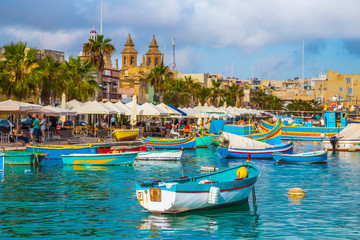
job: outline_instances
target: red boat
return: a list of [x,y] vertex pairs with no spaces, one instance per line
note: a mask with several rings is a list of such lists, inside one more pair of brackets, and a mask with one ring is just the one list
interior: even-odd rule
[[120,152],[133,151],[146,151],[146,145],[142,145],[138,146],[115,146],[110,149],[110,151]]

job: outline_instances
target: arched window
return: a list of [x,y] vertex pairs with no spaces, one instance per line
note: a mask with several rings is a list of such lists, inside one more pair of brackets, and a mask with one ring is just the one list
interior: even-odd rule
[[158,58],[155,58],[155,66],[158,66]]
[[134,57],[131,57],[130,65],[134,66]]
[[151,58],[148,58],[148,66],[151,66]]
[[123,65],[127,65],[127,58],[125,56],[123,59]]

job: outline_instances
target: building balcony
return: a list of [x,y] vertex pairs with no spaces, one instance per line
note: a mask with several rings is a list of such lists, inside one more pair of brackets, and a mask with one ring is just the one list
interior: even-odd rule
[[106,92],[106,94],[104,91],[103,95],[103,99],[110,101],[114,100],[118,101],[118,100],[122,99],[122,94],[118,93],[110,93]]

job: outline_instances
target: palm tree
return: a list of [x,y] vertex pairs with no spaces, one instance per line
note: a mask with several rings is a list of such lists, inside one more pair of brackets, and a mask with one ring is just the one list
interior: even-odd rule
[[37,62],[36,57],[38,50],[31,48],[26,49],[27,43],[25,42],[20,42],[16,43],[12,42],[10,44],[2,46],[5,50],[3,57],[6,59],[2,65],[4,71],[1,75],[1,89],[4,94],[10,99],[12,93],[18,101],[25,97],[28,97],[31,92],[35,92],[37,87],[36,80],[33,76],[33,69]]
[[60,79],[61,71],[61,63],[53,60],[52,56],[46,55],[44,59],[43,59],[38,62],[38,67],[34,68],[34,73],[37,78],[40,82],[39,83],[40,96],[42,101],[45,105],[49,105],[51,97],[55,101],[57,94],[61,93]]
[[147,82],[154,87],[154,91],[157,95],[161,95],[167,88],[172,82],[173,73],[169,70],[168,66],[164,66],[161,62],[161,64],[153,68],[149,74],[146,78]]
[[261,108],[261,110],[263,106],[262,102],[263,103],[265,96],[266,98],[266,93],[262,90],[260,89],[256,91],[255,92],[252,98],[251,97],[251,102],[257,106],[255,107]]
[[204,105],[207,100],[212,96],[212,89],[210,88],[202,87],[197,91],[196,96],[197,98],[202,105]]
[[234,101],[234,106],[238,107],[240,102],[241,102],[241,99],[244,95],[242,88],[241,90],[238,84],[234,84],[230,86],[229,86],[228,90],[229,90],[230,95],[232,98],[233,103]]
[[86,101],[93,96],[95,92],[98,88],[98,85],[92,73],[95,69],[88,59],[81,63],[80,57],[74,58],[70,55],[69,61],[64,63],[63,67],[62,84],[63,88],[67,95],[69,100],[72,99],[76,99],[80,101]]
[[213,100],[212,102],[213,106],[215,102],[215,106],[218,107],[221,99],[221,94],[220,96],[221,90],[220,92],[220,87],[222,83],[215,80],[216,79],[211,79],[212,85],[212,100]]
[[164,103],[167,104],[171,104],[175,106],[185,106],[188,101],[190,94],[189,92],[185,90],[186,88],[186,82],[183,81],[179,79],[178,79],[174,81],[172,85],[169,86],[168,90],[164,95]]
[[[89,38],[89,42],[83,44],[83,46],[82,51],[85,55],[90,57],[90,61],[97,69],[97,82],[98,84],[102,84],[103,80],[103,74],[105,62],[104,57],[106,56],[110,56],[116,51],[115,47],[111,44],[110,45],[111,39],[107,38],[105,40],[103,35],[97,35],[96,40],[90,39]],[[99,92],[97,95],[97,100],[100,100],[101,95]]]

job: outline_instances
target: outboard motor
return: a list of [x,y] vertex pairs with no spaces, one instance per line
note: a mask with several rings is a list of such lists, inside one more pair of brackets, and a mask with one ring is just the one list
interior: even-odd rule
[[336,136],[332,136],[330,139],[330,142],[333,148],[333,151],[337,150],[336,149],[336,145],[338,141],[338,138]]

